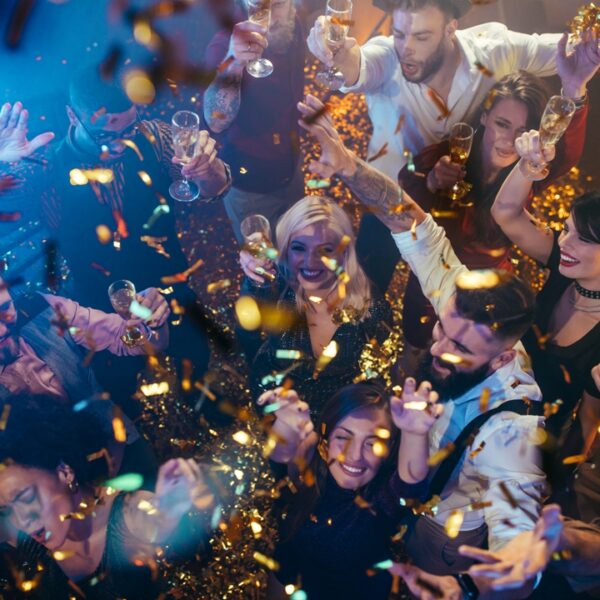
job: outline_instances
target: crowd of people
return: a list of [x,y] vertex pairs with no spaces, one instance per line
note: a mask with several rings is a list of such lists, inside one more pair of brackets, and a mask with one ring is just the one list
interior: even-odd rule
[[[270,27],[248,18],[255,0],[239,0],[228,27],[217,32],[206,50],[205,64],[215,75],[203,94],[203,116],[193,155],[182,159],[171,125],[158,118],[143,119],[121,84],[92,66],[75,73],[68,92],[67,135],[60,141],[50,132],[28,139],[28,111],[19,100],[0,109],[0,193],[10,194],[22,166],[43,150],[46,164],[36,179],[21,181],[20,194],[31,196],[68,275],[20,289],[8,263],[0,283],[0,598],[181,598],[161,569],[196,560],[208,537],[235,527],[221,519],[221,488],[198,456],[184,450],[165,461],[154,442],[163,433],[150,422],[140,433],[139,387],[148,368],[160,375],[149,395],[159,395],[166,364],[177,376],[177,389],[203,421],[217,401],[203,378],[215,349],[214,326],[189,284],[195,268],[183,253],[169,185],[182,176],[199,189],[198,203],[222,203],[239,247],[240,290],[230,350],[244,361],[251,405],[236,413],[243,400],[226,397],[227,415],[260,420],[265,470],[277,482],[269,510],[278,530],[273,556],[254,555],[265,582],[249,592],[237,570],[223,575],[239,597],[301,600],[418,598],[425,599],[595,598],[600,594],[600,345],[600,192],[590,191],[574,199],[557,232],[532,213],[532,199],[577,165],[583,153],[589,104],[587,86],[600,66],[600,34],[596,25],[573,34],[525,35],[494,22],[459,30],[458,21],[471,7],[469,0],[384,0],[393,35],[374,37],[361,46],[352,36],[332,48],[329,29],[340,25],[320,9],[308,20],[292,0],[269,0]],[[364,94],[373,131],[367,156],[360,157],[339,133],[324,95],[305,94],[307,53],[345,80],[338,94]],[[509,254],[514,245],[548,272],[540,293],[518,275]],[[326,188],[337,177],[363,210],[358,224]],[[386,374],[364,364],[364,355],[388,344],[398,356]],[[308,136],[319,156],[307,164],[310,182],[324,183],[306,196],[300,136]],[[457,159],[453,138],[457,125],[471,132],[471,151]],[[256,524],[227,538],[231,553],[261,531]],[[400,260],[411,269],[400,296],[389,286]],[[259,79],[246,66],[261,57],[270,60],[274,72]],[[125,307],[105,291],[110,281],[123,283]],[[553,101],[569,107],[549,124],[544,120]],[[560,78],[560,98],[552,97],[543,77]],[[56,279],[67,282],[68,297],[60,296]],[[220,456],[224,470],[244,469]],[[216,420],[213,436],[229,435]],[[236,496],[258,493],[241,485]]]

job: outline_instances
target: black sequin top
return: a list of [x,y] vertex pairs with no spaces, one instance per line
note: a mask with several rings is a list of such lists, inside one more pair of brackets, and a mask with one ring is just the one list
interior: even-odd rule
[[[238,334],[251,368],[251,386],[255,399],[263,392],[279,385],[270,375],[283,372],[293,367],[286,376],[293,380],[295,389],[301,398],[309,404],[312,416],[316,417],[327,400],[340,388],[351,383],[361,372],[359,361],[366,343],[374,337],[381,344],[389,335],[392,324],[392,312],[389,303],[381,297],[374,297],[368,315],[360,322],[341,323],[332,339],[338,343],[338,353],[317,376],[313,377],[317,360],[313,355],[307,321],[304,315],[300,315],[293,326],[279,335],[269,335],[263,343],[259,333],[240,330]],[[258,302],[277,303],[282,309],[296,312],[295,292],[282,279],[271,286],[263,287],[254,284],[250,279],[246,278],[242,285],[241,294],[253,296]],[[277,350],[298,350],[303,354],[300,360],[277,358]]]

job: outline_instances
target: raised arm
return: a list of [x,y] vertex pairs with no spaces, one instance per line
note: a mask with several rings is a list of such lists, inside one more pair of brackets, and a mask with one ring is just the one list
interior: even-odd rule
[[[543,224],[534,218],[525,208],[532,187],[533,181],[543,179],[548,173],[545,164],[554,158],[554,146],[547,146],[542,150],[538,131],[531,131],[525,133],[516,140],[515,147],[521,158],[505,180],[492,205],[491,214],[506,236],[527,254],[543,264],[549,259],[553,243],[553,236],[551,231]],[[537,176],[530,165],[535,165],[538,169]]]
[[318,161],[311,161],[308,168],[311,172],[325,178],[337,174],[348,186],[361,202],[389,227],[392,232],[400,232],[409,230],[415,220],[418,224],[425,219],[426,213],[405,193],[401,189],[398,184],[386,175],[369,165],[345,146],[322,102],[312,95],[307,95],[304,102],[297,104],[302,117],[299,122],[300,126],[310,132],[321,145],[321,155]]
[[[235,25],[231,34],[228,50],[220,63],[209,57],[208,64],[216,68],[215,78],[206,90],[204,96],[204,119],[213,132],[220,133],[230,126],[238,114],[241,101],[241,87],[244,70],[249,61],[260,58],[264,49],[268,46],[264,28],[257,24],[245,21]],[[217,36],[223,36],[221,31]]]
[[402,481],[413,484],[424,480],[427,476],[429,469],[427,462],[429,455],[428,434],[430,429],[443,410],[443,406],[437,404],[438,394],[432,390],[430,382],[424,382],[417,388],[416,381],[412,378],[406,378],[401,397],[391,397],[391,412],[394,425],[401,430],[401,440],[398,455],[398,475]]
[[27,140],[29,112],[23,108],[22,102],[16,102],[12,107],[10,103],[5,103],[0,110],[0,162],[16,162],[28,157],[37,150],[50,142],[54,137],[54,133],[50,132],[42,133],[31,140]]
[[308,451],[312,448],[314,427],[310,417],[308,404],[300,400],[295,390],[285,390],[280,387],[262,394],[257,401],[257,405],[266,407],[275,418],[269,430],[269,436],[273,443],[273,449],[268,457],[275,462],[286,464],[290,464],[300,457],[305,458]]

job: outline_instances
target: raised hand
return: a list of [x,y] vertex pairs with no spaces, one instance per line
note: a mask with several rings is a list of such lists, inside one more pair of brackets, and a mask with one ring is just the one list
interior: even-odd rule
[[257,400],[258,406],[270,406],[274,409],[270,412],[275,416],[275,421],[272,426],[271,431],[281,440],[281,444],[287,448],[286,458],[292,459],[299,445],[308,438],[314,429],[307,403],[300,400],[296,392],[279,387],[264,393]]
[[179,519],[194,506],[201,508],[205,507],[212,495],[203,478],[200,466],[192,459],[177,458],[169,460],[161,466],[158,472],[155,494],[160,512],[166,517],[173,519]]
[[[319,16],[310,31],[307,40],[307,45],[310,51],[314,56],[328,67],[332,67],[335,63],[334,58],[334,54],[327,41],[327,32],[328,24],[326,16]],[[357,45],[356,39],[347,37],[344,42],[344,47],[337,51],[336,55],[341,54]]]
[[309,165],[309,171],[326,179],[337,173],[351,174],[354,169],[354,162],[352,153],[345,146],[333,124],[324,104],[314,96],[308,94],[303,102],[298,102],[298,108],[302,116],[299,122],[300,126],[312,134],[321,145],[321,155],[318,161],[311,161]]
[[240,265],[245,275],[254,281],[261,284],[265,283],[265,277],[260,275],[261,270],[270,273],[273,277],[277,273],[272,261],[258,256],[255,256],[245,249],[240,252]]
[[174,162],[178,162],[183,165],[181,171],[182,175],[186,178],[201,182],[205,178],[210,176],[212,166],[217,156],[216,141],[210,136],[209,132],[205,130],[201,130],[199,134],[199,139],[196,148],[195,154],[192,159],[185,163],[174,158]]
[[530,132],[525,132],[515,140],[515,148],[521,159],[519,166],[520,170],[528,179],[537,180],[544,179],[548,174],[547,164],[553,160],[555,156],[555,145],[546,145],[542,148],[539,131],[535,130],[528,131]]
[[425,381],[417,388],[416,381],[412,378],[406,378],[401,398],[393,396],[391,400],[391,411],[392,419],[396,427],[404,432],[419,435],[426,435],[436,420],[443,413],[443,406],[436,403],[439,397],[437,393],[431,389],[431,384]]
[[50,132],[43,133],[30,140],[27,139],[28,110],[24,109],[21,102],[16,102],[12,107],[10,103],[5,103],[0,110],[0,162],[11,162],[18,161],[29,156],[37,150],[50,142],[54,137],[54,133]]
[[513,538],[497,552],[493,552],[470,546],[460,546],[459,553],[484,563],[472,566],[468,572],[473,577],[485,577],[493,580],[490,585],[492,589],[497,591],[523,587],[530,580],[545,570],[552,555],[557,549],[563,528],[560,509],[559,505],[553,504],[543,508],[542,514],[533,530],[521,533]]
[[232,57],[239,63],[244,65],[253,60],[260,58],[268,45],[265,28],[258,24],[250,21],[245,21],[236,24],[233,29],[230,42],[228,57]]
[[171,312],[168,303],[162,294],[155,288],[148,288],[138,293],[137,298],[138,302],[143,306],[147,308],[152,312],[151,316],[144,321],[151,327],[156,328],[160,327],[165,323]]
[[413,596],[420,600],[463,600],[463,592],[455,578],[451,576],[439,576],[428,573],[412,565],[405,563],[394,563],[392,567],[388,569],[391,574],[399,576],[403,579]]
[[559,42],[557,49],[557,70],[561,80],[564,94],[572,98],[577,98],[585,95],[587,84],[596,73],[600,64],[600,52],[598,35],[591,28],[583,32],[580,39],[569,54],[567,54],[568,34],[565,33]]

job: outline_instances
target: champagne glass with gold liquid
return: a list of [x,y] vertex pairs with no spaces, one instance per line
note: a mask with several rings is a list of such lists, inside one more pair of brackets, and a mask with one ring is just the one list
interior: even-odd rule
[[[568,127],[576,110],[575,103],[569,98],[557,95],[551,97],[548,101],[541,119],[539,132],[540,136],[540,146],[543,148],[548,145],[555,145],[560,139]],[[537,164],[530,161],[526,161],[527,170],[533,175],[539,174],[545,168],[546,164]]]
[[[459,122],[454,125],[451,130],[449,139],[450,151],[450,157],[452,162],[459,165],[465,165],[468,159],[472,147],[474,132],[473,128],[466,123]],[[459,181],[446,191],[447,196],[454,202],[458,203],[461,207],[460,200],[473,188],[470,183],[463,181]]]
[[[271,12],[271,0],[247,0],[249,21],[257,24],[268,30],[270,26]],[[274,68],[272,62],[263,57],[247,62],[246,71],[252,76],[256,78],[263,78],[272,74]]]
[[[252,256],[271,262],[277,258],[278,254],[271,240],[271,228],[268,219],[262,215],[256,214],[247,217],[241,222],[240,229],[242,235],[244,239],[244,247]],[[271,281],[275,280],[276,276],[266,269],[262,267],[258,267],[255,271],[257,274]]]
[[[200,134],[199,126],[200,122],[199,116],[195,112],[182,110],[177,112],[173,115],[171,124],[173,148],[176,157],[183,163],[187,163],[194,157]],[[194,182],[190,181],[184,177],[172,183],[169,188],[169,192],[172,198],[181,202],[190,202],[198,198],[200,192],[198,187]]]
[[[131,304],[136,298],[136,290],[134,284],[128,280],[119,280],[112,283],[108,289],[108,293],[111,304],[116,312],[124,319],[128,320],[132,318],[132,314],[130,310]],[[126,334],[121,337],[122,341],[129,347],[135,347],[144,344],[147,338],[141,328],[137,326],[132,326],[127,328]]]
[[[352,14],[352,4],[351,0],[328,0],[326,9],[327,25],[327,44],[334,54],[343,47],[349,30]],[[331,90],[338,90],[345,85],[345,79],[341,71],[334,66],[325,71],[319,72],[316,77],[318,83]]]

